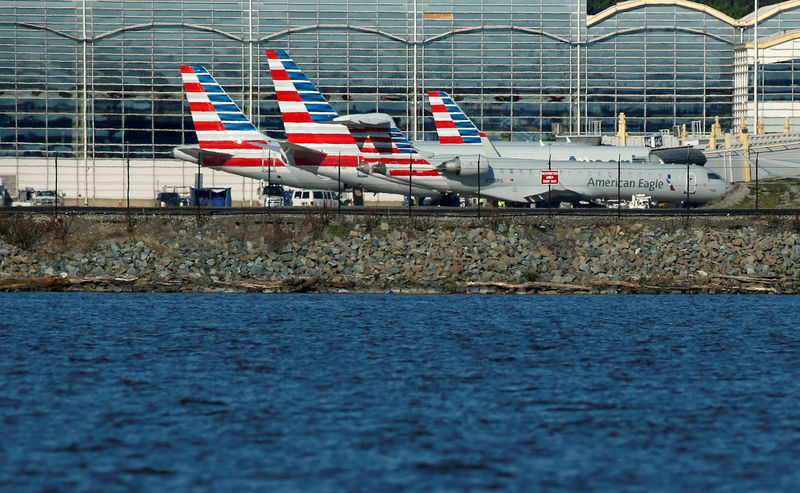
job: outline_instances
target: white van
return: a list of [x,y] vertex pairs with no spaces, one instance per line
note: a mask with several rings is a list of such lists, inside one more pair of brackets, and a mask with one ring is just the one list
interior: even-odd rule
[[292,206],[307,207],[316,207],[333,208],[337,206],[337,200],[336,193],[332,191],[326,190],[312,189],[314,190],[298,190],[294,192],[292,199]]

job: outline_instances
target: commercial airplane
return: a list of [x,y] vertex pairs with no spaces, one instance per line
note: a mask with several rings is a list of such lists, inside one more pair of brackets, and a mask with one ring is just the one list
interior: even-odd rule
[[360,186],[371,192],[383,192],[421,197],[439,195],[432,188],[423,188],[406,183],[400,184],[361,166],[365,162],[362,152],[347,126],[337,121],[337,113],[287,53],[283,50],[266,50],[267,57],[288,142],[282,145],[293,164],[328,178],[338,180],[349,185]]
[[572,161],[553,162],[550,167],[558,173],[557,184],[544,184],[543,172],[553,176],[549,170],[538,161],[536,165],[526,167],[515,164],[511,159],[489,158],[487,163],[494,170],[495,182],[481,190],[481,194],[500,200],[529,203],[564,202],[607,200],[619,198],[626,199],[635,194],[649,195],[653,201],[678,205],[682,204],[697,205],[710,201],[726,193],[733,186],[718,175],[701,166],[687,165],[620,162],[616,163],[600,162],[584,163]]
[[[551,161],[483,156],[477,153],[456,156],[432,166],[439,174],[415,177],[414,182],[421,186],[429,186],[443,192],[450,191],[461,194],[480,195],[499,200],[540,205],[549,202],[570,202],[606,200],[629,197],[635,194],[649,195],[652,200],[677,205],[683,204],[698,205],[717,198],[730,190],[731,184],[703,166],[630,162],[599,162]],[[396,170],[403,170],[403,164],[379,162],[371,165],[372,169],[400,182],[408,180],[407,176],[399,176]],[[545,171],[552,179],[554,170],[558,177],[556,182],[548,185],[543,178]],[[474,179],[479,177],[481,185],[479,190]],[[473,181],[466,181],[466,177],[472,177]],[[411,166],[418,166],[416,159]]]
[[261,132],[254,126],[206,69],[200,65],[180,66],[185,91],[199,144],[175,148],[173,153],[176,158],[199,164],[212,169],[292,187],[334,189],[339,186],[335,181],[300,168],[286,165],[286,157],[278,143]]
[[[307,165],[316,165],[315,172],[334,178],[340,177],[347,183],[371,181],[381,188],[380,179],[391,181],[402,187],[395,193],[406,193],[410,183],[414,189],[413,195],[424,196],[426,189],[444,193],[480,194],[496,199],[517,202],[571,201],[616,198],[618,189],[621,196],[644,193],[659,201],[674,203],[688,202],[695,203],[705,202],[727,191],[729,186],[725,181],[701,167],[623,162],[606,163],[552,162],[561,174],[557,186],[542,185],[541,172],[549,167],[545,160],[494,157],[472,154],[442,156],[417,152],[387,115],[375,114],[338,117],[333,109],[284,50],[268,50],[267,54],[288,139]],[[338,156],[348,156],[347,165],[338,166],[339,159],[325,164],[325,157],[334,153]],[[351,166],[358,159],[351,159],[357,153],[363,163]],[[315,161],[313,151],[319,152],[323,156]],[[689,190],[686,194],[685,180],[688,176]],[[621,178],[617,187],[617,172]]]
[[692,147],[654,148],[642,146],[596,146],[577,143],[543,143],[491,141],[479,129],[447,93],[442,91],[428,91],[428,95],[430,107],[434,118],[439,142],[416,141],[415,144],[419,150],[440,153],[472,154],[480,152],[488,156],[541,159],[589,161],[623,161],[704,165],[706,161],[705,153]]
[[[471,147],[473,153],[458,155],[433,155],[429,153],[400,154],[397,147],[415,149],[398,130],[388,115],[371,114],[340,117],[339,121],[345,121],[358,141],[369,141],[377,136],[380,146],[363,146],[362,149],[371,169],[399,183],[408,183],[410,170],[414,170],[413,181],[416,185],[430,187],[443,193],[450,192],[465,195],[480,195],[499,200],[521,203],[571,202],[627,198],[635,194],[649,195],[653,200],[677,205],[683,203],[695,205],[707,202],[722,195],[732,186],[716,174],[701,166],[622,161],[614,162],[595,161],[587,162],[495,157],[475,153],[482,148]],[[557,184],[543,184],[542,173],[553,170],[558,174]]]

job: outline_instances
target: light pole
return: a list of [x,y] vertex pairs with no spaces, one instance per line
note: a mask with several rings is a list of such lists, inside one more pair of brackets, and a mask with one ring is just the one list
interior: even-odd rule
[[479,153],[477,160],[477,178],[478,182],[477,193],[477,217],[480,218],[481,212],[480,208],[481,206],[481,180],[480,163],[480,159],[481,155]]
[[758,53],[758,0],[754,0],[754,40],[753,44],[754,52],[753,82],[754,94],[754,114],[753,125],[754,133],[757,133],[758,129]]
[[618,155],[617,170],[618,171],[617,178],[617,196],[618,202],[617,200],[618,220],[621,216],[621,183],[620,185],[621,177],[621,154]]
[[55,154],[55,178],[54,176],[55,184],[54,210],[54,215],[57,220],[58,213],[58,201],[59,197],[58,186],[58,151]]
[[[270,199],[271,195],[271,166],[271,150],[268,149],[267,172],[268,177],[267,196],[267,205],[268,213],[271,209]],[[263,149],[262,151],[262,157],[263,155]]]
[[409,218],[412,214],[412,171],[413,157],[413,153],[409,153],[409,193],[408,198]]

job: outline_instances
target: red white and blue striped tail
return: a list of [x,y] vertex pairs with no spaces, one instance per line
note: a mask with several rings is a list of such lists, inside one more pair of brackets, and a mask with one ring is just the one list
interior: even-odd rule
[[367,162],[379,162],[380,158],[380,154],[377,149],[374,143],[369,135],[367,135],[363,142],[359,142],[360,150],[361,148],[362,155]]
[[442,91],[429,91],[428,94],[430,106],[432,111],[440,144],[482,144],[481,138],[485,136],[465,114],[449,95]]
[[360,151],[350,131],[345,125],[334,123],[337,113],[293,60],[285,50],[266,50],[267,57],[287,138],[290,143],[307,147],[325,153],[328,157],[321,165],[338,166],[341,157],[341,166],[357,166],[361,161]]
[[255,127],[205,68],[199,65],[188,65],[180,67],[187,98],[200,148],[210,150],[224,150],[251,149],[261,151],[268,143],[269,139]]

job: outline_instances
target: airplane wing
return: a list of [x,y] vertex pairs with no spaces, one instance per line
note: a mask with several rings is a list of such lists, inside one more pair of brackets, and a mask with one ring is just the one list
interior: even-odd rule
[[173,149],[173,155],[175,158],[206,166],[221,166],[226,162],[232,158],[232,154],[204,149],[200,149],[199,146],[184,146],[182,147],[177,147]]
[[320,166],[322,162],[328,155],[325,153],[302,145],[291,143],[287,141],[278,141],[288,164],[295,166]]
[[584,195],[564,187],[560,185],[551,187],[549,191],[546,185],[534,187],[527,186],[497,185],[486,187],[481,191],[481,195],[504,201],[527,203],[544,202],[549,200],[556,201],[568,201],[570,202],[585,199]]

